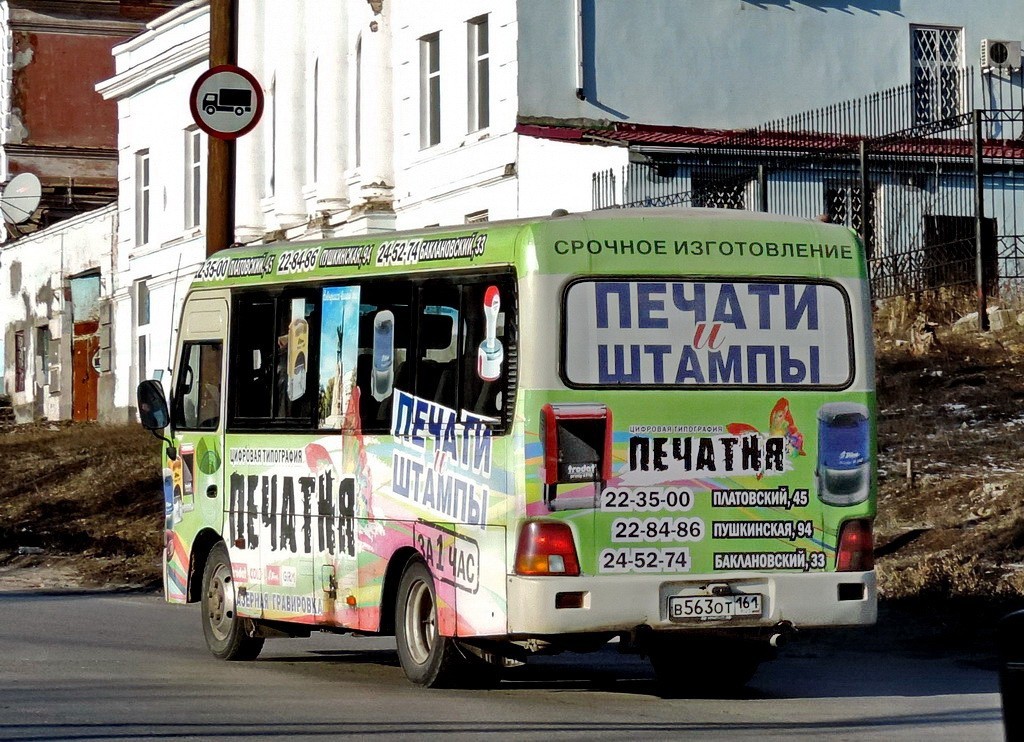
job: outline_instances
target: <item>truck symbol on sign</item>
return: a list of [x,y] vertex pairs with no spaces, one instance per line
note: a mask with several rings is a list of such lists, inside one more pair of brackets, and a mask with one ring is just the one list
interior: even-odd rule
[[215,92],[209,92],[204,95],[202,105],[203,109],[209,116],[218,111],[233,111],[238,117],[251,110],[252,98],[252,91],[247,89],[227,88],[222,88]]

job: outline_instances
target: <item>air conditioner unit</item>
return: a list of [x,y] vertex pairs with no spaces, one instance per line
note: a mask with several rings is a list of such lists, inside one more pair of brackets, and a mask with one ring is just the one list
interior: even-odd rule
[[983,39],[981,43],[981,65],[983,69],[1006,68],[1019,69],[1021,65],[1021,41],[1015,41],[988,39]]

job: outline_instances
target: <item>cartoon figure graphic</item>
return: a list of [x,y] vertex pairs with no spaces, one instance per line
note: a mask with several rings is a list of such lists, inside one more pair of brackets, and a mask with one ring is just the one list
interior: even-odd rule
[[791,413],[788,400],[784,398],[780,398],[769,415],[769,436],[785,438],[792,456],[802,456],[807,455],[803,449],[804,437],[797,427]]
[[[791,456],[802,456],[806,455],[803,449],[804,437],[796,425],[786,398],[780,398],[775,405],[769,415],[769,423],[768,436],[773,437],[781,437],[785,439]],[[746,423],[731,423],[725,427],[731,435],[739,436],[759,432],[758,428]]]
[[500,294],[497,286],[492,285],[487,288],[484,298],[484,312],[486,325],[485,336],[478,349],[477,374],[484,381],[496,381],[500,376],[504,354],[502,344],[497,338],[497,320],[500,309]]

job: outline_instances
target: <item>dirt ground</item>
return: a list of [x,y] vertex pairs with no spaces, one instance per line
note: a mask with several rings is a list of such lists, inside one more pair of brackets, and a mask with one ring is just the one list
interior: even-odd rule
[[163,499],[159,465],[159,442],[139,426],[113,426],[65,422],[10,426],[0,429],[0,589],[33,587],[60,588],[77,586],[156,587],[160,580],[163,515]]
[[[879,401],[879,511],[875,526],[876,564],[880,584],[882,625],[886,616],[901,616],[888,628],[926,646],[930,642],[973,644],[988,642],[997,617],[1024,604],[1024,329],[1019,324],[982,334],[973,329],[954,331],[951,321],[962,312],[902,303],[878,311],[876,348]],[[160,442],[139,427],[62,423],[0,427],[0,590],[92,586],[148,588],[159,587],[163,500],[157,462]]]

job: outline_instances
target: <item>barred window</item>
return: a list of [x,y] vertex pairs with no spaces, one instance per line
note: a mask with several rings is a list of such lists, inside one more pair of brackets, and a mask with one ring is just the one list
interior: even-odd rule
[[963,113],[963,100],[962,71],[964,66],[963,33],[961,28],[916,26],[911,28],[912,48],[913,121],[915,125],[937,121]]

